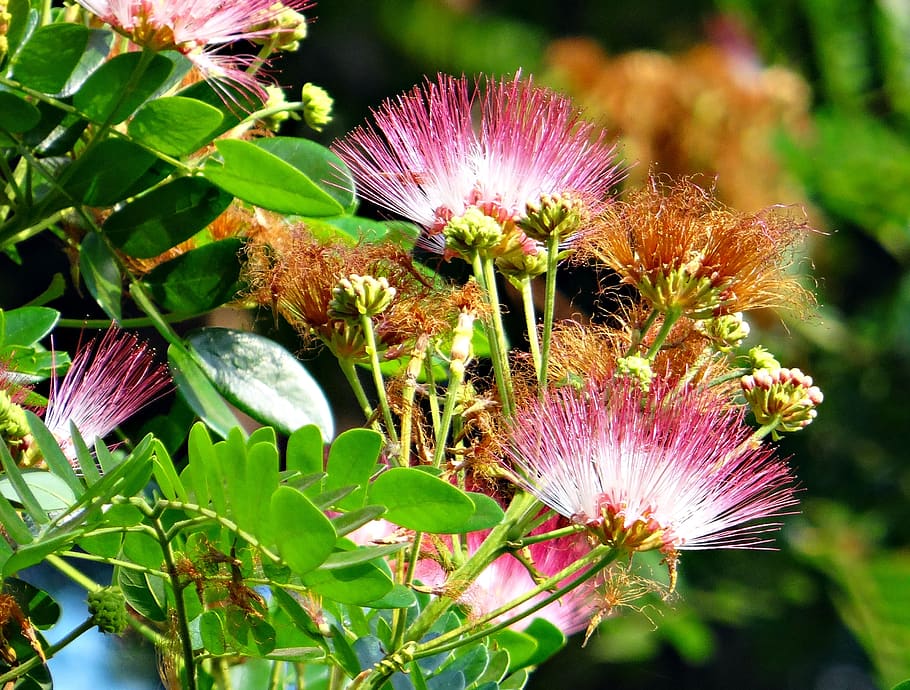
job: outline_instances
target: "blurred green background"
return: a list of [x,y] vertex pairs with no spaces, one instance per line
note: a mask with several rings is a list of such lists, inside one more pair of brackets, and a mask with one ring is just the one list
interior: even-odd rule
[[778,203],[805,210],[817,232],[808,237],[802,267],[815,276],[819,312],[804,319],[757,314],[752,341],[768,344],[785,364],[812,374],[827,396],[814,425],[782,443],[781,453],[792,456],[803,486],[801,514],[788,518],[776,552],[689,552],[682,558],[679,597],[668,604],[616,611],[582,651],[578,640],[533,676],[531,688],[613,688],[624,690],[707,688],[849,690],[892,686],[910,676],[910,468],[907,436],[910,424],[910,152],[910,4],[905,0],[639,0],[633,3],[524,0],[324,0],[312,14],[316,17],[299,53],[288,57],[281,80],[288,85],[312,80],[326,87],[336,99],[336,120],[319,138],[327,143],[361,121],[371,107],[436,72],[509,74],[520,68],[540,82],[568,92],[617,134],[626,160],[637,163],[628,182],[633,185],[651,167],[674,174],[700,173],[726,203],[747,212]]

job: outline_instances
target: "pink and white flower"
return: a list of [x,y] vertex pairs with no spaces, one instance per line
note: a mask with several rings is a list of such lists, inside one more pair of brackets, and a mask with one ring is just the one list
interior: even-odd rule
[[235,85],[265,101],[266,95],[263,85],[252,75],[245,71],[255,57],[218,53],[219,49],[237,41],[254,39],[275,34],[279,30],[269,25],[287,10],[302,11],[312,6],[311,0],[290,0],[279,4],[272,0],[246,0],[242,2],[225,2],[221,0],[77,0],[78,3],[131,40],[135,44],[154,51],[176,50],[191,60],[205,79],[213,83],[216,88],[222,83]]
[[537,204],[543,196],[572,194],[595,210],[621,175],[615,159],[615,148],[594,124],[586,120],[567,97],[533,85],[531,79],[483,79],[471,86],[466,78],[442,75],[382,105],[372,113],[374,122],[358,127],[332,147],[350,169],[362,197],[418,224],[432,234],[440,231],[451,218],[461,216],[471,206],[502,222],[520,220],[528,204]]
[[[490,613],[531,591],[538,585],[524,564],[512,555],[506,554],[496,559],[485,569],[459,598],[459,602],[467,608],[472,616],[480,617]],[[599,607],[593,580],[589,580],[565,594],[557,601],[550,603],[510,627],[523,631],[535,618],[545,619],[568,636],[584,630]],[[585,535],[582,533],[531,545],[527,550],[534,568],[543,577],[553,576],[590,551]],[[446,574],[441,565],[430,557],[419,561],[415,572],[417,579],[428,586],[441,589],[446,587]],[[509,618],[531,608],[549,596],[550,592],[542,592],[499,618]],[[483,532],[471,532],[466,537],[469,554],[477,550],[487,534]],[[558,518],[551,518],[535,530],[536,535],[556,528]]]
[[511,421],[506,454],[519,473],[517,481],[555,511],[577,523],[586,525],[602,542],[630,551],[658,548],[673,558],[678,550],[717,548],[759,548],[770,540],[765,535],[781,526],[770,519],[785,514],[797,503],[791,472],[785,462],[773,458],[773,449],[750,442],[751,431],[743,422],[743,411],[730,408],[708,391],[677,390],[656,382],[646,394],[631,380],[618,380],[608,384],[590,384],[583,390],[566,387],[548,392],[542,401],[528,400]]
[[91,447],[97,439],[105,437],[124,421],[160,395],[170,386],[171,380],[165,365],[155,363],[152,348],[132,334],[110,328],[100,340],[92,340],[77,352],[67,373],[59,383],[55,380],[52,384],[44,419],[45,424],[58,440],[64,452],[71,461],[75,461],[75,451],[71,437],[70,424],[75,425],[86,444]]

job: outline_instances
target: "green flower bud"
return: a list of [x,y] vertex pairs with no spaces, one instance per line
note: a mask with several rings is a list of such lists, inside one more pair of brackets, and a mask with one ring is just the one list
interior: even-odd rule
[[764,369],[772,370],[781,368],[781,365],[775,357],[765,348],[761,346],[755,346],[749,350],[748,354],[750,361],[750,365],[753,370]]
[[751,331],[748,323],[744,320],[741,312],[736,313],[725,315],[697,322],[697,327],[704,335],[710,339],[719,352],[729,352],[738,347]]
[[309,127],[318,132],[322,131],[323,127],[331,121],[332,117],[333,99],[324,89],[307,81],[302,88],[301,101],[304,105],[303,116],[305,121]]
[[128,618],[124,596],[118,587],[107,587],[89,593],[87,598],[88,610],[95,624],[101,632],[118,635],[122,633],[126,627]]
[[631,355],[624,357],[617,358],[617,364],[616,375],[627,377],[638,381],[640,388],[644,391],[648,390],[654,375],[651,367],[651,363],[648,358],[637,355]]
[[472,257],[477,251],[493,249],[502,241],[504,235],[502,226],[499,221],[483,213],[479,208],[472,206],[465,211],[463,215],[450,219],[442,230],[446,243],[446,247],[467,258]]
[[333,290],[333,297],[329,305],[329,316],[337,319],[359,321],[361,316],[373,317],[384,311],[390,304],[396,293],[395,288],[390,286],[387,279],[383,277],[377,279],[370,276],[361,276],[353,274],[347,278],[341,279],[338,284]]
[[273,49],[289,52],[296,51],[299,47],[299,42],[307,36],[307,23],[304,15],[284,5],[280,2],[276,2],[269,9],[273,16],[267,21],[255,26],[251,30],[272,30],[273,33],[255,38],[254,42],[261,45],[272,43]]
[[17,441],[30,433],[25,415],[24,409],[19,405],[13,402],[8,394],[4,391],[0,390],[0,437],[9,441]]
[[537,202],[530,202],[526,205],[525,216],[519,221],[519,225],[530,238],[543,242],[555,235],[561,240],[569,237],[578,232],[586,216],[586,207],[579,197],[571,192],[562,194],[543,194]]
[[[282,124],[291,117],[290,113],[285,110],[280,110],[260,118],[259,121],[262,126],[270,131],[277,132]],[[265,109],[271,109],[280,107],[287,104],[287,100],[283,91],[279,86],[270,85],[265,87],[267,99],[263,107]]]
[[758,423],[764,427],[769,427],[773,439],[777,440],[780,436],[780,432],[792,432],[800,430],[812,422],[817,415],[816,407],[823,402],[824,397],[822,391],[814,385],[812,378],[797,368],[756,369],[751,375],[741,377],[741,386],[745,397]]

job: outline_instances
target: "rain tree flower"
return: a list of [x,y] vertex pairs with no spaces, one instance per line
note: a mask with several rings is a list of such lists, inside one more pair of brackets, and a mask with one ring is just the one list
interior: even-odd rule
[[579,258],[592,258],[618,273],[624,282],[635,286],[652,308],[667,315],[684,315],[694,319],[705,319],[760,308],[788,307],[799,310],[811,303],[812,297],[789,269],[794,248],[806,234],[807,226],[804,218],[793,218],[783,209],[768,209],[752,214],[742,214],[725,207],[713,198],[712,192],[701,188],[689,179],[666,185],[654,175],[645,188],[606,208],[600,220],[579,242]]
[[[466,607],[473,618],[480,618],[532,591],[538,584],[526,565],[512,554],[506,554],[493,561],[459,597],[459,602]],[[534,618],[544,618],[568,636],[585,629],[599,608],[599,602],[593,580],[588,580],[562,596],[559,600],[550,603],[512,625],[516,630],[524,630]],[[524,550],[528,562],[538,578],[547,578],[557,574],[591,550],[581,533],[544,542],[535,543]],[[446,571],[431,553],[417,563],[415,575],[424,585],[439,589],[446,588]],[[541,592],[494,621],[510,618],[531,608],[546,598],[551,592]],[[468,552],[472,553],[478,549],[486,536],[487,532],[470,532],[466,538]],[[551,518],[535,530],[534,535],[556,529],[558,518]]]
[[[511,79],[486,78],[471,86],[466,78],[443,75],[381,105],[373,114],[373,122],[360,126],[332,147],[352,171],[360,196],[416,223],[433,235],[441,232],[451,220],[463,217],[471,209],[478,209],[510,230],[508,223],[519,223],[531,213],[537,229],[546,219],[562,221],[580,214],[579,205],[594,214],[621,173],[615,159],[615,149],[593,123],[586,121],[568,98],[535,85],[518,75]],[[546,213],[555,204],[561,213]]]
[[630,552],[657,548],[667,555],[671,571],[679,550],[717,548],[759,548],[768,541],[766,534],[781,525],[768,519],[781,515],[797,503],[791,473],[785,463],[772,457],[773,451],[767,446],[749,443],[751,431],[744,423],[742,410],[729,408],[711,392],[689,389],[680,391],[656,380],[646,393],[632,380],[616,379],[606,384],[590,383],[580,390],[569,386],[547,392],[542,400],[528,400],[511,420],[505,453],[518,471],[517,482],[558,513],[588,528],[599,541]]
[[[283,3],[272,0],[247,0],[243,2],[224,2],[220,0],[76,0],[79,4],[139,46],[153,51],[176,50],[190,59],[202,76],[225,96],[224,85],[233,85],[265,102],[267,98],[265,88],[254,75],[245,71],[255,60],[249,56],[219,53],[220,49],[234,42],[296,31],[287,21],[288,12],[302,11],[312,6],[310,0],[289,0]],[[300,15],[298,24],[304,21]]]
[[86,444],[90,447],[147,404],[163,393],[169,386],[171,381],[165,365],[155,363],[151,348],[132,334],[111,327],[100,340],[93,340],[79,350],[74,358],[71,366],[61,382],[53,381],[44,418],[45,424],[58,440],[65,454],[71,461],[75,461],[75,451],[71,437],[70,424],[75,425]]

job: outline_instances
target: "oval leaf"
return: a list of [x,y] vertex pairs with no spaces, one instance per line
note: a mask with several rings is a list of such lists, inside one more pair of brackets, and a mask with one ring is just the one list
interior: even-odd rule
[[[41,508],[46,512],[64,510],[76,502],[76,495],[72,489],[65,480],[44,470],[24,471],[22,476]],[[17,493],[8,477],[0,477],[0,494],[13,501],[19,501]]]
[[89,38],[89,31],[86,27],[72,23],[59,23],[41,27],[35,31],[16,57],[13,69],[14,77],[25,85],[45,93],[54,94],[63,89],[83,55]]
[[222,395],[245,412],[264,424],[274,425],[284,433],[289,434],[308,424],[315,424],[326,438],[334,436],[334,426],[328,402],[318,384],[295,357],[278,343],[254,333],[223,328],[204,328],[186,338],[201,367]]
[[[232,428],[238,426],[239,422],[230,409],[208,380],[204,373],[189,354],[172,344],[168,349],[168,357],[169,369],[178,390],[191,408],[207,426],[224,438]],[[190,440],[192,445],[194,431],[190,433]],[[197,493],[197,499],[202,501],[202,497]]]
[[41,113],[36,107],[9,92],[0,92],[0,130],[16,133],[24,132],[36,126],[41,118]]
[[298,574],[306,573],[320,566],[334,549],[336,535],[330,520],[308,499],[300,492],[290,487],[282,486],[273,493],[269,508],[272,531],[279,552],[285,564]]
[[113,319],[118,321],[121,317],[121,277],[116,258],[98,233],[90,233],[83,240],[80,253],[80,268],[84,280],[89,291],[105,312]]
[[215,143],[224,163],[210,159],[206,164],[203,173],[208,179],[230,193],[248,202],[277,212],[308,216],[333,216],[341,214],[344,209],[337,201],[291,164],[255,145],[243,140],[225,139]]
[[172,61],[160,54],[155,54],[148,63],[148,54],[143,52],[131,52],[118,55],[104,64],[91,75],[73,97],[73,105],[87,117],[93,121],[115,124],[125,119],[157,91],[169,75],[175,65]]
[[407,528],[430,533],[455,533],[463,531],[465,523],[474,513],[475,507],[470,497],[456,487],[423,471],[412,468],[392,468],[381,474],[372,484],[368,493],[368,503],[386,506],[385,519]]
[[255,144],[295,167],[323,191],[337,201],[340,206],[346,210],[354,209],[355,203],[354,191],[355,184],[347,166],[334,152],[312,140],[293,137],[270,137],[257,139]]
[[223,115],[218,109],[190,98],[176,96],[159,98],[148,102],[139,109],[129,123],[128,131],[131,136],[152,148],[172,156],[181,156],[191,153],[207,142],[208,138],[222,123]]
[[114,245],[130,256],[138,258],[153,258],[190,238],[218,217],[230,204],[232,197],[202,178],[184,177],[156,188],[116,210],[104,223],[103,230]]
[[124,139],[112,138],[103,141],[89,150],[72,164],[65,172],[64,188],[69,195],[87,205],[100,207],[112,205],[131,195],[135,184],[141,180],[156,162],[154,155],[132,143]]
[[57,310],[45,307],[24,307],[4,312],[2,321],[3,327],[0,333],[0,345],[31,345],[42,339],[51,332],[59,319],[60,314]]

